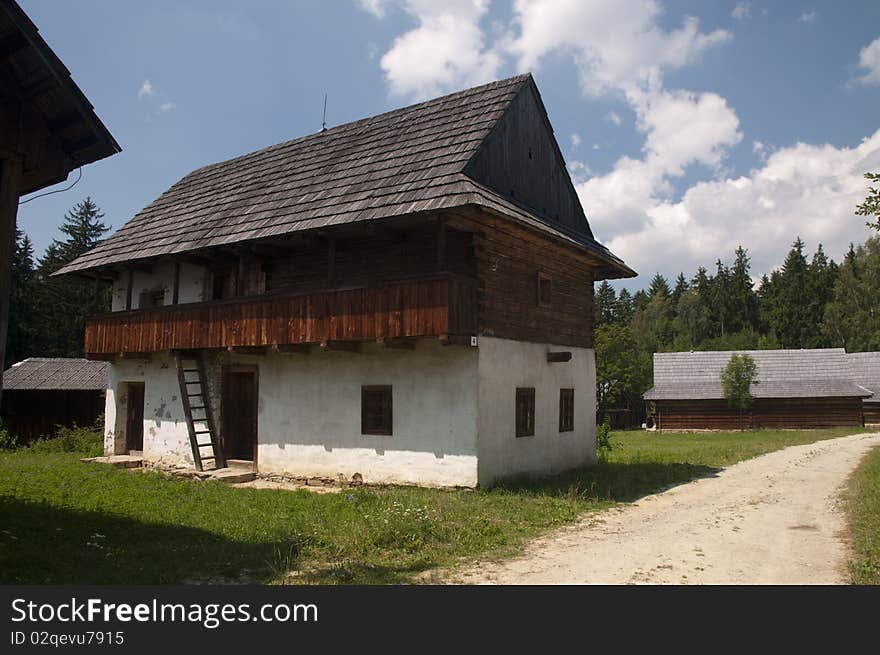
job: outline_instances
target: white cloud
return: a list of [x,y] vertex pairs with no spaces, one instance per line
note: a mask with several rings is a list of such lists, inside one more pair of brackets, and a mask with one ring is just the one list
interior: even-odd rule
[[817,17],[817,11],[809,11],[811,12],[806,12],[800,15],[797,22],[810,23],[814,22]]
[[612,111],[606,115],[606,120],[607,120],[616,126],[620,126],[622,122],[621,118],[616,112]]
[[751,2],[739,2],[734,8],[731,14],[732,17],[736,19],[743,20],[751,16]]
[[142,84],[138,92],[138,100],[142,102],[144,108],[148,113],[145,118],[149,121],[152,116],[156,116],[167,113],[176,108],[176,104],[172,101],[163,93],[147,78]]
[[138,98],[141,98],[145,96],[150,96],[154,95],[154,90],[151,81],[148,79],[143,82],[139,91],[138,92]]
[[[862,242],[868,235],[861,218],[853,215],[854,208],[866,195],[864,171],[880,168],[880,129],[854,148],[799,143],[773,152],[762,166],[746,176],[698,182],[689,188],[677,202],[657,196],[649,185],[648,163],[623,158],[610,174],[577,186],[595,234],[637,271],[659,271],[672,275],[681,269],[691,271],[720,257],[728,259],[738,243],[749,249],[755,272],[769,271],[780,264],[795,237],[799,234],[813,250],[821,241],[829,255],[839,260],[851,241]],[[608,198],[617,202],[608,208]]]
[[570,137],[572,148],[576,148],[580,146],[582,142],[581,136],[577,133],[572,133]]
[[[419,99],[426,99],[447,91],[471,86],[496,79],[501,61],[498,53],[484,47],[484,34],[479,24],[488,10],[489,0],[450,0],[440,3],[429,0],[398,0],[399,5],[409,14],[418,20],[418,27],[397,37],[390,48],[382,57],[380,63],[392,93]],[[382,16],[389,2],[378,0],[362,0],[361,6],[377,16]]]
[[860,50],[859,68],[867,71],[858,79],[864,84],[880,84],[880,37],[879,37]]
[[610,3],[599,0],[516,0],[514,7],[514,22],[519,33],[511,36],[506,48],[518,58],[520,70],[536,69],[544,57],[552,52],[559,51],[572,53],[579,68],[583,89],[592,94],[600,94],[612,90],[627,90],[659,83],[663,69],[679,68],[694,61],[707,49],[728,40],[731,34],[721,29],[708,33],[700,32],[698,19],[685,17],[680,28],[666,32],[657,22],[662,10],[657,0],[620,0]]
[[172,110],[176,107],[176,104],[172,102],[166,102],[159,105],[158,110],[163,113]]
[[361,8],[379,18],[384,17],[385,13],[386,0],[358,0],[358,4],[362,7]]

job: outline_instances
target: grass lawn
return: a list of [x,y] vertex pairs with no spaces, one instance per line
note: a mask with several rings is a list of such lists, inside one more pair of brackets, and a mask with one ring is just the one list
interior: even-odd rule
[[313,494],[307,491],[236,489],[217,483],[168,478],[157,472],[126,471],[95,464],[82,464],[75,453],[36,453],[26,450],[0,452],[0,583],[167,583],[238,580],[267,583],[282,581],[288,569],[300,572],[289,581],[324,583],[400,583],[427,569],[453,564],[463,557],[512,555],[531,537],[576,519],[582,513],[633,500],[662,488],[717,472],[719,467],[783,447],[851,434],[859,430],[835,430],[689,434],[629,432],[613,433],[610,460],[593,468],[539,481],[512,480],[491,490],[438,490],[413,488],[357,489],[335,494]]
[[850,569],[853,583],[863,585],[880,585],[880,447],[872,451],[863,461],[850,479],[847,497],[854,544],[854,558],[850,565]]

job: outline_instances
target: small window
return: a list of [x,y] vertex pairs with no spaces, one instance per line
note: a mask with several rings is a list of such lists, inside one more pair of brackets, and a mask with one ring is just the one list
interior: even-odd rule
[[535,431],[535,388],[516,388],[516,437],[534,436]]
[[549,307],[551,303],[552,293],[552,280],[547,274],[539,272],[537,275],[537,305],[543,307]]
[[373,435],[392,435],[392,386],[382,386],[362,386],[362,434]]
[[157,289],[155,290],[151,290],[140,292],[138,307],[141,309],[159,307],[164,306],[165,293],[165,289]]
[[574,389],[560,389],[559,410],[559,432],[574,431]]

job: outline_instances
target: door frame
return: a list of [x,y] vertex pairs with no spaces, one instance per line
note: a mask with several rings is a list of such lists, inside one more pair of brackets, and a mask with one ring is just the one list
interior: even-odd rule
[[234,364],[221,366],[220,395],[221,406],[220,410],[220,447],[225,459],[225,428],[223,419],[225,408],[224,395],[225,397],[225,381],[227,373],[249,373],[253,375],[254,387],[254,421],[253,430],[254,438],[252,460],[255,471],[257,468],[257,463],[259,440],[259,367],[254,364]]
[[133,451],[138,451],[130,447],[132,438],[131,436],[132,418],[132,390],[140,387],[141,405],[140,413],[141,417],[140,434],[141,447],[140,452],[144,451],[144,426],[146,398],[145,391],[145,382],[139,381],[128,381],[123,384],[125,384],[125,392],[126,396],[125,405],[126,409],[125,414],[125,441],[123,447],[124,454],[129,454]]

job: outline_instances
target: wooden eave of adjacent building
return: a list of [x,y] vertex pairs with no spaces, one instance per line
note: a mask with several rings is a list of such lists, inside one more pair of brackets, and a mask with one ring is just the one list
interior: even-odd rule
[[72,170],[119,152],[121,148],[97,116],[90,102],[72,79],[69,71],[42,38],[37,28],[13,0],[0,0],[0,127],[0,148],[7,159],[12,156],[21,160],[17,192],[23,195],[65,180]]

